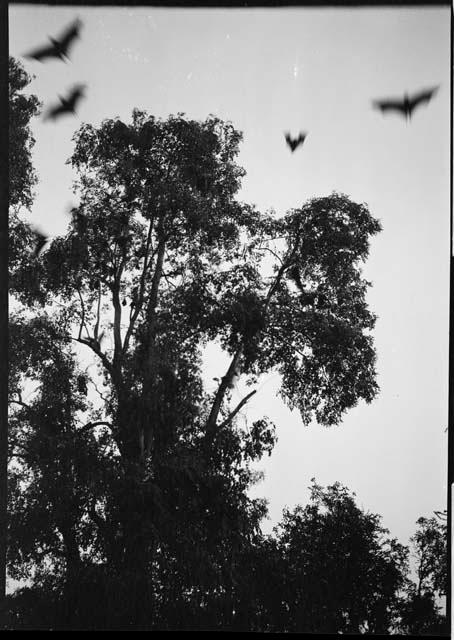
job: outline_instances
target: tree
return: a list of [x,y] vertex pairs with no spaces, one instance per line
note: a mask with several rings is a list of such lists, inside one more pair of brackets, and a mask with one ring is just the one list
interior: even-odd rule
[[37,175],[32,163],[32,151],[35,141],[31,129],[31,120],[39,114],[41,105],[37,97],[33,94],[27,95],[22,92],[30,83],[32,79],[25,71],[21,63],[10,55],[9,60],[9,248],[9,257],[10,279],[14,272],[24,248],[32,243],[33,235],[29,225],[20,219],[19,215],[21,208],[31,210],[34,194],[33,189],[37,182]]
[[310,503],[305,507],[297,506],[293,511],[285,510],[283,519],[276,529],[277,541],[283,557],[282,584],[283,598],[287,610],[286,631],[321,633],[389,633],[398,612],[399,592],[405,583],[408,550],[394,539],[388,537],[389,531],[380,525],[380,516],[365,512],[356,506],[354,496],[338,482],[324,489],[313,480]]
[[31,152],[35,143],[30,126],[31,119],[39,114],[40,103],[36,95],[26,95],[22,93],[32,79],[25,71],[21,63],[10,55],[9,60],[9,135],[10,207],[22,206],[30,209],[33,199],[33,188],[37,181],[37,176],[32,164]]
[[[35,95],[24,95],[23,90],[30,83],[31,79],[17,60],[10,56],[8,62],[8,88],[9,108],[7,133],[8,139],[8,183],[3,204],[8,204],[9,218],[0,235],[1,243],[3,281],[1,286],[2,292],[1,306],[5,311],[4,316],[2,356],[2,372],[6,380],[8,376],[8,365],[7,361],[8,347],[7,327],[8,317],[8,275],[10,278],[18,257],[31,238],[31,229],[18,218],[21,207],[30,208],[33,197],[33,187],[36,182],[36,175],[32,164],[31,153],[34,142],[30,126],[31,119],[39,113],[39,102]],[[2,567],[2,595],[4,592],[5,582],[4,559],[6,554],[7,488],[7,463],[6,452],[8,441],[8,430],[6,414],[2,421],[1,461],[2,491],[1,510],[2,514],[1,521],[2,536],[0,547],[3,562]],[[2,405],[6,407],[7,395],[5,387]]]
[[440,519],[434,517],[428,518],[422,517],[417,520],[418,528],[411,540],[413,546],[416,563],[417,583],[410,581],[407,587],[407,597],[403,603],[402,610],[401,628],[405,633],[414,634],[442,634],[449,635],[449,626],[445,615],[441,614],[440,599],[447,596],[447,524],[445,511],[445,517]]
[[[97,128],[84,123],[74,135],[75,149],[70,161],[78,176],[75,187],[80,199],[65,237],[55,239],[38,259],[26,248],[13,266],[12,289],[18,300],[33,310],[34,320],[49,337],[49,372],[37,366],[39,391],[29,413],[16,416],[32,459],[24,460],[17,476],[24,498],[13,498],[11,538],[16,540],[10,559],[13,570],[21,564],[20,555],[26,547],[30,562],[37,562],[43,547],[30,547],[29,530],[19,525],[31,517],[46,541],[42,581],[63,603],[57,618],[62,626],[194,626],[226,628],[233,625],[243,558],[253,555],[265,504],[248,498],[246,491],[255,478],[249,463],[272,451],[275,427],[264,417],[247,429],[240,429],[235,417],[256,390],[232,406],[231,380],[242,374],[251,386],[259,376],[275,368],[282,376],[281,394],[291,407],[298,407],[305,424],[314,417],[324,424],[334,424],[361,399],[370,402],[377,393],[371,332],[375,319],[364,300],[369,283],[361,277],[360,265],[367,257],[370,237],[381,229],[365,207],[340,194],[315,199],[279,219],[235,199],[244,172],[235,162],[241,136],[231,125],[211,116],[202,123],[177,115],[162,121],[135,109],[130,124],[107,119]],[[209,340],[217,340],[232,359],[213,394],[205,390],[202,377],[202,350]],[[78,379],[84,374],[87,388],[98,386],[99,377],[80,371],[70,342],[92,353],[105,388],[98,406],[90,408]],[[79,479],[65,489],[65,501],[51,500],[45,515],[36,496],[53,495],[47,472],[51,457]],[[43,451],[29,444],[42,437],[51,424],[54,444]],[[31,376],[24,357],[13,356],[19,381]],[[315,295],[309,305],[290,275],[296,266],[302,286]],[[64,510],[69,531],[55,536]],[[272,255],[271,276],[263,268]],[[77,606],[68,612],[69,593]],[[20,340],[10,347],[20,353]]]

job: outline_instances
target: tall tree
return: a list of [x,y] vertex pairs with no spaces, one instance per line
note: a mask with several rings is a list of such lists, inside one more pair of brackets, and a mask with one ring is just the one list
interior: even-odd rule
[[[186,119],[182,113],[162,121],[135,109],[131,124],[106,119],[98,128],[85,124],[74,135],[75,149],[70,162],[77,173],[76,189],[80,198],[66,236],[55,240],[38,259],[25,249],[14,266],[13,292],[24,304],[33,305],[36,322],[46,323],[47,312],[56,331],[49,340],[77,344],[95,357],[105,387],[100,405],[78,425],[80,406],[67,414],[69,432],[91,433],[97,454],[83,465],[97,465],[104,480],[97,479],[74,500],[66,500],[80,559],[96,547],[100,557],[96,580],[90,565],[86,580],[104,588],[84,589],[91,601],[84,600],[72,618],[103,626],[106,618],[121,625],[227,626],[233,624],[241,560],[258,534],[265,507],[261,501],[248,499],[246,490],[255,477],[249,463],[273,449],[275,427],[264,417],[247,430],[240,429],[235,416],[255,392],[255,388],[236,404],[230,390],[239,374],[252,386],[260,375],[276,369],[282,374],[281,394],[291,407],[298,407],[305,423],[314,417],[323,424],[334,424],[361,399],[370,402],[377,393],[371,332],[375,319],[364,300],[369,283],[361,277],[361,264],[367,257],[370,237],[381,229],[366,208],[339,194],[314,199],[280,219],[235,199],[244,171],[235,163],[241,136],[231,125],[212,116],[201,122]],[[209,340],[218,340],[231,359],[214,392],[206,391],[202,377],[202,351]],[[80,394],[84,386],[73,381],[81,375],[75,363],[61,374],[62,393]],[[65,464],[82,465],[82,460],[63,447],[58,455]],[[51,407],[57,401],[43,383],[37,401]],[[113,591],[124,594],[122,607],[105,595]],[[27,532],[13,527],[19,550]],[[36,469],[48,464],[41,453],[32,461]],[[71,574],[68,555],[62,565],[69,585]],[[36,508],[36,501],[24,499],[23,511]],[[87,375],[87,386],[100,384],[99,378]],[[54,428],[55,439],[64,439],[64,428]],[[52,366],[56,373],[64,365],[57,359]],[[53,414],[52,421],[61,426],[61,416]],[[53,523],[59,506],[53,503]]]
[[[31,79],[17,60],[10,56],[7,61],[8,75],[2,84],[3,94],[9,101],[8,119],[4,125],[6,143],[4,148],[8,150],[7,184],[3,186],[1,203],[8,206],[8,213],[0,232],[0,251],[2,258],[1,306],[3,311],[1,360],[2,396],[0,405],[5,408],[5,413],[0,420],[1,438],[0,446],[1,452],[1,482],[1,514],[0,518],[1,540],[0,548],[1,566],[2,618],[4,613],[3,598],[5,583],[6,534],[7,526],[7,462],[8,424],[6,412],[7,399],[8,359],[8,279],[11,275],[18,256],[31,238],[31,229],[19,220],[18,213],[21,208],[30,208],[33,197],[33,187],[36,182],[36,175],[33,167],[31,153],[34,142],[30,126],[31,119],[38,114],[40,105],[36,96],[23,94]],[[7,15],[2,13],[2,24],[7,24]]]

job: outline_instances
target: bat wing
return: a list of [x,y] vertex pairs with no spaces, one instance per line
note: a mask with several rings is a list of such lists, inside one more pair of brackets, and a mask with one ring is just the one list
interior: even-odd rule
[[49,109],[46,114],[45,119],[55,120],[58,116],[68,111],[68,106],[67,108],[66,102],[61,99],[61,103],[50,108]]
[[373,106],[379,109],[383,112],[390,111],[394,110],[402,113],[405,115],[406,112],[404,103],[402,101],[394,100],[378,100],[373,102]]
[[59,42],[61,49],[66,53],[75,40],[79,37],[79,33],[81,25],[81,20],[77,19],[66,29],[60,38]]
[[39,256],[42,251],[42,250],[47,243],[48,241],[48,237],[44,235],[39,232],[35,231],[36,244],[35,245],[34,254],[32,254],[36,257],[40,257]]
[[48,57],[57,57],[58,53],[55,46],[52,43],[52,45],[40,47],[24,55],[25,58],[31,58],[40,61]]
[[68,110],[73,110],[80,101],[82,98],[84,94],[82,89],[78,88],[72,90],[66,101],[66,102],[68,106]]
[[421,104],[428,103],[438,90],[438,87],[434,87],[434,88],[422,91],[416,94],[411,98],[409,106],[411,110],[412,110]]

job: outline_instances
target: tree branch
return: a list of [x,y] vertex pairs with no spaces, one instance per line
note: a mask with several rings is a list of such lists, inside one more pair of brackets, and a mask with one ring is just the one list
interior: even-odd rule
[[[113,365],[114,369],[118,370],[122,354],[123,353],[121,337],[121,314],[120,291],[120,285],[118,280],[112,290],[112,301],[114,309],[113,336],[114,334],[114,348]],[[121,267],[120,269],[120,275],[121,273]]]
[[155,324],[155,315],[158,298],[159,286],[162,275],[165,251],[166,238],[162,236],[159,242],[156,266],[153,278],[149,301],[147,310],[149,325],[149,338],[147,358],[147,365],[148,371],[151,371],[153,352]]
[[83,432],[93,428],[97,426],[103,425],[108,426],[112,432],[114,428],[111,423],[104,421],[98,421],[94,422],[90,422],[84,425],[84,426],[77,430],[77,434],[79,434]]
[[70,338],[73,340],[90,347],[95,354],[98,355],[106,369],[113,379],[114,370],[112,364],[101,350],[100,347],[99,342],[91,338],[87,339],[79,338]]
[[296,252],[297,252],[299,245],[301,232],[299,232],[296,238],[295,243],[288,257],[282,262],[281,266],[278,271],[277,275],[274,282],[271,286],[267,295],[265,302],[265,314],[267,310],[272,297],[274,293],[279,285],[283,275],[286,270],[291,264]]
[[226,391],[229,386],[238,367],[238,364],[242,354],[242,347],[240,347],[234,355],[226,374],[222,379],[217,391],[206,426],[205,437],[211,440],[213,436],[217,420]]
[[143,300],[147,270],[149,265],[148,259],[151,242],[153,223],[153,218],[152,218],[149,225],[144,258],[144,262],[140,279],[138,298],[135,304],[134,311],[131,315],[129,324],[123,345],[123,355],[127,351],[134,326],[143,304]]
[[7,402],[17,404],[23,407],[28,410],[32,409],[31,408],[30,405],[29,405],[22,400],[21,394],[18,395],[19,399],[20,400],[9,399],[9,401]]
[[282,259],[277,253],[268,247],[257,247],[256,251],[268,251],[279,260],[280,263],[283,264],[283,260]]
[[89,334],[87,327],[85,323],[85,308],[83,299],[79,288],[77,286],[77,291],[80,299],[82,312],[81,321],[81,323],[79,329],[79,334],[78,339],[81,339],[82,329],[84,327],[88,336]]
[[94,330],[94,337],[97,341],[98,339],[98,335],[100,319],[101,298],[101,281],[99,281],[98,286],[98,301],[97,314],[97,318]]
[[103,401],[106,402],[107,402],[107,400],[104,395],[103,395],[101,391],[99,391],[98,387],[95,382],[91,379],[90,378],[90,383],[94,385],[95,390]]
[[222,422],[219,426],[219,430],[220,429],[227,425],[235,416],[248,401],[257,391],[258,390],[253,390],[253,391],[243,398],[234,410],[235,411],[231,412],[227,419]]

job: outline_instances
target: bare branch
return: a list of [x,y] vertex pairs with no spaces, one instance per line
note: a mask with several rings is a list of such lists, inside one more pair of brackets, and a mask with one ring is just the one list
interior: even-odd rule
[[152,232],[154,219],[152,217],[148,230],[146,246],[142,271],[140,278],[139,290],[133,313],[131,313],[129,325],[126,334],[123,345],[123,355],[127,351],[134,326],[143,305],[143,300],[147,270],[151,261],[153,256],[152,255],[149,262],[148,260],[151,243]]
[[94,337],[97,341],[98,339],[98,335],[100,319],[101,299],[101,281],[99,281],[98,284],[98,299],[97,314],[97,318],[94,330]]
[[71,339],[85,345],[90,347],[95,354],[98,355],[109,374],[113,377],[113,368],[112,363],[108,359],[106,355],[101,351],[100,347],[99,342],[91,338],[87,339],[79,338],[72,338]]
[[114,321],[113,325],[114,345],[114,351],[113,364],[114,368],[118,368],[122,354],[121,327],[121,312],[120,293],[119,295],[120,286],[118,281],[112,291],[112,301],[114,309]]
[[20,394],[19,395],[19,399],[17,400],[13,399],[9,399],[9,403],[12,403],[17,404],[29,410],[31,409],[29,405],[23,401]]
[[211,439],[214,433],[218,416],[226,391],[230,384],[238,367],[238,364],[242,354],[242,347],[240,347],[234,355],[226,374],[222,379],[215,397],[207,423],[205,437]]
[[281,257],[274,251],[268,247],[259,247],[255,250],[258,251],[263,251],[267,250],[268,251],[279,260],[280,263],[283,264],[283,261]]
[[219,428],[222,428],[228,424],[235,416],[248,401],[257,391],[258,390],[253,390],[253,391],[243,398],[234,410],[230,414],[227,419],[222,422],[219,426]]
[[84,426],[77,430],[77,434],[79,434],[90,429],[94,428],[94,427],[103,425],[109,427],[112,432],[114,428],[112,424],[108,422],[104,421],[97,421],[95,422],[90,422],[84,425]]
[[94,385],[95,390],[103,401],[107,403],[107,399],[106,398],[99,389],[95,382],[91,379],[90,378],[90,383]]
[[83,328],[85,328],[87,334],[89,337],[89,333],[87,327],[85,323],[85,307],[82,295],[81,294],[80,290],[77,286],[77,291],[80,299],[82,312],[81,319],[81,323],[79,329],[79,334],[78,338],[81,339],[82,329]]

